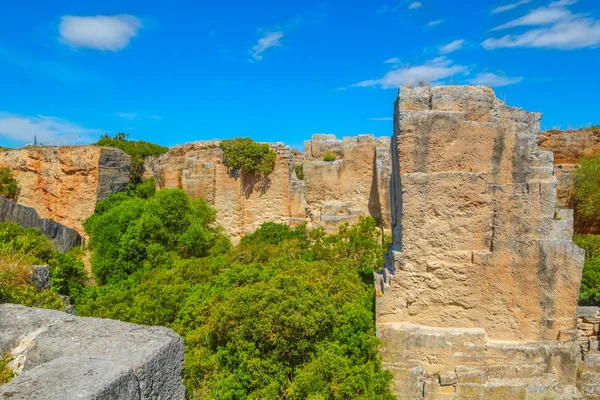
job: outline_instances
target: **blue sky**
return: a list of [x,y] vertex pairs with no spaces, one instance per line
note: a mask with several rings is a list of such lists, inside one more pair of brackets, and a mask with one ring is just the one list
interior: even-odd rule
[[222,0],[218,2],[172,0],[168,2],[134,0],[44,1],[3,1],[0,10],[0,146],[18,146],[32,141],[34,133],[43,141],[81,135],[80,143],[94,141],[103,133],[129,132],[132,139],[143,139],[170,146],[191,141],[218,138],[251,137],[259,141],[282,141],[298,148],[314,133],[333,133],[339,137],[367,133],[383,136],[392,134],[393,101],[398,87],[408,80],[424,79],[434,83],[489,84],[508,104],[544,113],[542,128],[577,127],[600,123],[600,78],[600,6],[596,0],[467,0],[456,2],[438,0],[376,1],[341,0],[292,2]]

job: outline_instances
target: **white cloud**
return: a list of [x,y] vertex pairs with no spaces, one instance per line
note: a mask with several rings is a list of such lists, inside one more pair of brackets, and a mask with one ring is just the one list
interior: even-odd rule
[[391,117],[382,117],[378,118],[368,118],[369,121],[391,121],[394,119]]
[[412,2],[408,7],[409,10],[417,9],[422,7],[422,3],[418,1],[414,2]]
[[465,75],[469,73],[469,69],[465,66],[455,64],[450,60],[444,57],[439,57],[422,65],[401,67],[386,73],[381,79],[367,80],[351,85],[354,87],[380,87],[384,89],[397,88],[410,81],[416,82],[423,80],[432,83],[436,83],[442,80],[458,75]]
[[388,59],[383,62],[386,64],[396,64],[400,62],[400,59],[398,57],[395,57]]
[[521,77],[517,77],[511,78],[506,76],[493,73],[478,73],[469,83],[476,85],[485,85],[493,87],[499,87],[511,85],[520,83],[524,79]]
[[500,38],[489,38],[482,43],[483,47],[487,49],[524,47],[537,48],[552,48],[566,50],[594,47],[600,45],[600,20],[593,18],[586,14],[574,14],[565,7],[574,4],[578,0],[560,0],[551,3],[546,7],[541,7],[533,10],[524,16],[494,28],[493,31],[525,26],[535,26],[536,28],[517,35],[508,34]]
[[138,32],[142,27],[141,21],[136,17],[129,15],[103,16],[94,16],[81,17],[73,16],[63,16],[60,23],[59,30],[61,41],[74,47],[97,49],[98,50],[115,52],[121,50],[127,46],[132,38],[136,36]]
[[263,53],[270,48],[275,47],[281,46],[280,39],[284,36],[282,31],[278,31],[276,32],[269,32],[264,35],[259,39],[257,44],[252,48],[251,55],[253,59],[259,61],[263,59]]
[[492,10],[492,14],[496,14],[512,10],[522,5],[524,5],[529,3],[533,0],[522,0],[520,1],[506,5],[497,7]]
[[135,113],[119,112],[114,115],[120,116],[118,117],[129,120],[134,120],[138,118],[138,115]]
[[44,116],[28,117],[5,113],[0,113],[0,136],[25,144],[33,142],[35,135],[39,142],[45,142],[73,136],[82,136],[77,142],[89,142],[104,131],[97,129],[90,129],[84,128],[76,124],[56,117],[48,116]]
[[443,21],[444,20],[440,19],[438,20],[430,21],[427,25],[428,27],[432,27],[440,25]]
[[448,54],[457,51],[461,49],[465,42],[465,40],[459,39],[440,47],[440,51],[439,49],[440,54]]

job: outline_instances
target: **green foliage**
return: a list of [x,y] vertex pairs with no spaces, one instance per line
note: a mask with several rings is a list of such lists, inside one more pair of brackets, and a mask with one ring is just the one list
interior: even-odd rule
[[5,353],[0,356],[0,385],[10,382],[15,375],[12,370],[7,367],[7,364],[11,362],[12,358],[9,353]]
[[136,184],[141,182],[144,171],[143,167],[145,158],[150,157],[158,157],[164,154],[168,151],[168,148],[144,141],[134,141],[128,140],[129,134],[121,132],[112,137],[107,134],[103,135],[95,145],[100,146],[117,148],[123,151],[127,154],[131,156],[132,162],[130,176],[130,182]]
[[327,152],[324,156],[324,161],[327,162],[334,162],[336,160],[336,156],[330,152]]
[[581,160],[581,166],[575,171],[574,188],[574,196],[576,203],[576,209],[578,216],[578,223],[585,225],[592,225],[600,222],[600,154],[590,157],[586,157]]
[[299,164],[301,165],[296,166],[294,170],[297,178],[300,180],[304,180],[303,165],[304,164]]
[[235,139],[225,140],[221,141],[220,146],[223,152],[224,165],[232,169],[240,169],[243,173],[252,175],[257,174],[264,176],[268,175],[274,170],[276,159],[276,153],[272,150],[268,144],[255,143],[251,138],[237,138]]
[[574,242],[586,252],[586,258],[584,266],[580,294],[580,305],[600,305],[600,235],[574,235]]
[[10,168],[2,168],[0,171],[0,195],[2,195],[9,199],[15,199],[18,195],[19,191],[19,187],[17,181],[12,176],[12,172]]
[[[86,277],[83,264],[79,261],[75,252],[63,254],[53,250],[51,242],[36,229],[26,229],[15,223],[0,223],[0,303],[12,303],[35,307],[57,309],[65,309],[59,295],[71,295],[73,290],[81,290],[86,281]],[[40,292],[30,283],[30,267],[36,264],[46,264],[50,266],[50,273],[51,289]]]
[[[366,283],[364,270],[372,270],[382,262],[383,250],[381,234],[372,218],[363,219],[356,226],[343,226],[337,235],[327,235],[320,229],[307,235],[305,225],[293,228],[269,222],[244,238],[239,246],[202,257],[205,253],[206,222],[213,220],[204,203],[198,203],[205,218],[188,218],[201,222],[179,225],[176,221],[187,220],[187,212],[174,217],[165,231],[154,225],[161,232],[153,243],[161,249],[173,245],[180,256],[160,257],[161,250],[146,250],[146,254],[156,251],[153,264],[138,268],[128,276],[100,287],[87,287],[75,306],[79,315],[119,319],[135,323],[170,327],[185,338],[184,376],[189,398],[226,399],[351,399],[393,399],[390,390],[391,374],[382,369],[375,335],[372,278]],[[151,206],[140,199],[130,199],[114,205],[100,216],[110,215],[118,210],[122,217],[112,216],[108,225],[121,223],[126,232],[128,226],[136,226]],[[160,204],[185,208],[185,203],[175,191],[167,191]],[[94,229],[90,231],[95,251],[99,252],[98,235],[105,234]],[[161,239],[174,231],[183,232],[172,239]],[[130,207],[122,208],[129,201],[139,202]],[[110,252],[108,260],[116,260]],[[98,220],[91,224],[105,225]],[[117,234],[115,242],[122,241]]]
[[91,238],[90,246],[94,251],[92,258],[92,269],[99,284],[122,280],[140,269],[153,268],[156,260],[178,258],[203,257],[213,253],[218,249],[225,251],[231,246],[219,228],[214,226],[216,212],[201,199],[193,200],[183,191],[178,189],[164,189],[154,193],[148,184],[142,184],[134,190],[112,195],[98,204],[96,213],[85,222],[84,226]]

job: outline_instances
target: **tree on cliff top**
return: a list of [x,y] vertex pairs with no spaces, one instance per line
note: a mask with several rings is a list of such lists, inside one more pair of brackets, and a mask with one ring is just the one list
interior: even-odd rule
[[275,166],[276,158],[276,153],[272,150],[268,144],[258,143],[249,138],[237,138],[235,139],[225,140],[221,141],[220,146],[223,151],[224,164],[229,168],[241,170],[244,174],[259,174],[265,177],[272,172]]
[[131,183],[139,183],[142,181],[144,160],[148,157],[158,157],[164,154],[168,151],[168,148],[159,145],[144,141],[134,141],[128,140],[129,133],[119,132],[113,137],[112,137],[105,133],[95,145],[109,147],[118,148],[132,157],[132,163],[130,175],[130,179]]

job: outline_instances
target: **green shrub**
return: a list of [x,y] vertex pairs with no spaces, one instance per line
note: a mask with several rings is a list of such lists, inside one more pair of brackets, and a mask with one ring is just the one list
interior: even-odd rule
[[264,176],[268,175],[274,170],[276,159],[276,153],[272,150],[268,144],[255,143],[251,138],[235,138],[237,139],[224,140],[220,142],[220,147],[223,151],[223,155],[224,165],[232,169],[237,169],[246,174],[252,175],[257,174]]
[[303,165],[303,164],[296,166],[294,170],[297,178],[300,180],[304,180]]
[[323,158],[325,162],[334,162],[336,160],[336,156],[330,152],[327,152],[324,156],[324,158]]
[[[0,303],[12,303],[35,307],[57,309],[65,309],[59,295],[70,295],[73,287],[81,289],[86,281],[86,277],[83,265],[77,258],[77,254],[73,252],[63,254],[53,250],[51,242],[36,229],[26,229],[15,223],[0,223]],[[31,266],[37,264],[50,264],[50,273],[51,289],[40,292],[30,282]]]
[[5,353],[0,355],[0,385],[10,382],[15,376],[12,370],[7,367],[7,364],[13,359],[9,353]]
[[10,168],[2,168],[0,171],[0,195],[2,195],[9,199],[15,199],[18,195],[19,191],[19,187],[17,181],[12,176],[12,172]]
[[[225,252],[201,258],[171,257],[137,270],[124,279],[103,286],[86,288],[76,305],[78,315],[117,319],[140,324],[163,325],[173,329],[184,338],[185,348],[184,380],[189,398],[234,399],[248,398],[331,399],[391,399],[391,374],[382,369],[374,323],[372,273],[367,280],[363,271],[376,269],[382,261],[383,251],[380,231],[372,218],[364,218],[356,225],[342,227],[337,235],[328,235],[319,230],[306,234],[304,225],[296,228],[274,223],[265,223],[254,233],[243,238],[240,245]],[[178,237],[178,246],[202,247],[204,230],[194,226],[184,232],[199,230],[200,234],[190,234],[190,241],[185,234]],[[118,219],[125,227],[128,218]],[[90,234],[93,242],[98,232]]]
[[576,204],[576,208],[578,224],[585,226],[597,224],[600,220],[600,154],[590,157],[586,157],[581,160],[581,166],[575,171],[574,188],[574,196]]
[[164,154],[168,151],[169,148],[144,141],[132,141],[127,139],[129,134],[121,132],[112,137],[107,134],[103,135],[95,145],[100,146],[117,148],[131,156],[132,162],[130,174],[130,183],[141,183],[144,171],[144,160],[148,157],[158,157]]
[[152,262],[179,256],[188,257],[203,257],[215,252],[216,248],[227,250],[228,246],[220,228],[213,225],[217,214],[203,199],[191,200],[188,194],[178,189],[164,189],[154,193],[149,189],[139,187],[133,191],[112,195],[98,205],[98,211],[83,224],[91,238],[90,246],[94,251],[92,257],[92,269],[98,282],[102,284],[122,280],[140,269],[153,267]]
[[600,235],[574,235],[574,242],[586,252],[586,257],[583,272],[580,294],[580,304],[585,305],[600,305]]

